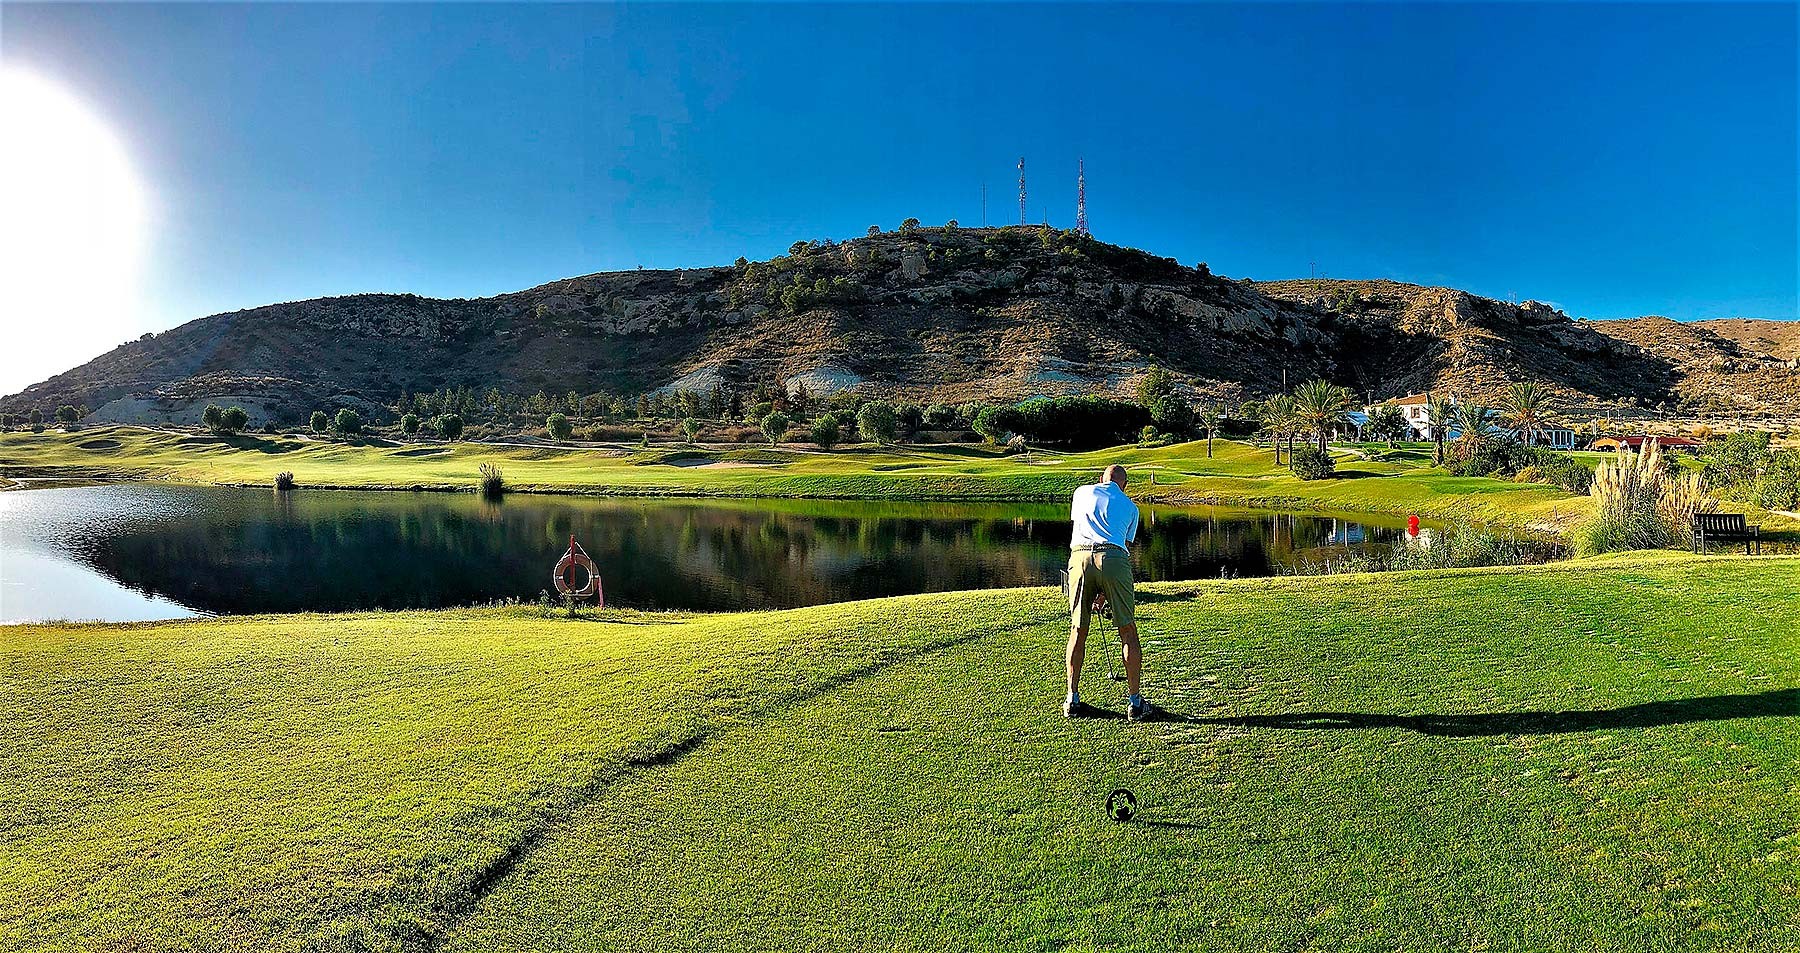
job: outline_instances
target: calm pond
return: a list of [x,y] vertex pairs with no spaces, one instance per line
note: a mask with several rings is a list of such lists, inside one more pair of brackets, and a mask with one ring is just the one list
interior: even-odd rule
[[[958,505],[766,500],[705,502],[514,495],[495,503],[467,494],[302,490],[278,495],[269,490],[124,484],[36,489],[0,493],[0,622],[63,619],[141,620],[198,614],[459,606],[505,598],[536,599],[572,532],[599,564],[609,605],[708,610],[788,607],[917,592],[1053,584],[1066,558],[1070,528],[1064,506],[1020,504]],[[1318,561],[1347,547],[1391,546],[1402,535],[1401,520],[1232,510],[1147,508],[1135,559],[1140,579],[1169,580],[1268,575],[1300,558]]]

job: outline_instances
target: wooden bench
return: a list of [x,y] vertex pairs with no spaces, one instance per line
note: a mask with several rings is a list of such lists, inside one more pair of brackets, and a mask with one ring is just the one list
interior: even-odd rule
[[1756,553],[1760,555],[1759,525],[1747,524],[1744,514],[1722,513],[1696,514],[1693,518],[1693,548],[1695,553],[1704,553],[1708,541],[1731,542],[1743,541],[1746,555],[1750,554],[1754,542]]

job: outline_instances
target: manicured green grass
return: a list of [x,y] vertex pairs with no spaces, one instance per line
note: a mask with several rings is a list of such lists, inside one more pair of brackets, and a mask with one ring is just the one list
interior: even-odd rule
[[[899,949],[1790,949],[1800,927],[1800,561],[1662,555],[1507,569],[1161,585],[1143,595],[1149,693],[1170,716],[1138,726],[1113,718],[1064,721],[1056,711],[1064,624],[1054,592],[1038,589],[911,597],[775,613],[545,620],[517,609],[9,629],[1,645],[0,948]],[[1128,826],[1104,818],[1100,799],[1115,785],[1135,790],[1144,813]],[[1118,689],[1093,669],[1087,695],[1116,714]]]
[[1066,501],[1069,492],[1115,461],[1134,468],[1132,495],[1158,501],[1409,514],[1442,520],[1466,519],[1517,526],[1560,527],[1586,511],[1587,501],[1553,487],[1481,478],[1456,478],[1429,466],[1429,453],[1406,447],[1384,462],[1344,455],[1338,479],[1307,483],[1274,464],[1272,451],[1240,442],[1217,440],[1209,458],[1203,441],[1158,448],[1124,447],[1076,455],[1041,452],[1013,458],[984,447],[853,448],[827,453],[791,448],[615,450],[451,444],[348,445],[295,438],[246,435],[229,438],[106,426],[64,434],[0,433],[0,473],[113,476],[126,478],[266,485],[279,470],[292,471],[301,486],[474,489],[482,461],[501,465],[508,485],[520,490],[644,495],[945,500]]

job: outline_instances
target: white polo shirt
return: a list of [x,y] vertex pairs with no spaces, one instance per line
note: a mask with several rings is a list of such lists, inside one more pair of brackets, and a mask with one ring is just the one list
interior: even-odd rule
[[1078,488],[1073,495],[1071,511],[1073,526],[1071,548],[1090,547],[1107,544],[1123,548],[1135,539],[1139,523],[1138,507],[1119,486],[1109,481]]

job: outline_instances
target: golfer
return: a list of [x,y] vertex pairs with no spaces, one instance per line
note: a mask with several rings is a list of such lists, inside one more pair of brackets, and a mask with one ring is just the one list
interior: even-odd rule
[[1065,717],[1077,717],[1084,709],[1077,688],[1085,653],[1085,642],[1097,596],[1110,603],[1119,634],[1128,691],[1127,717],[1133,721],[1144,719],[1151,709],[1140,693],[1141,651],[1134,615],[1133,575],[1127,545],[1135,540],[1139,523],[1138,506],[1126,495],[1127,473],[1121,465],[1108,466],[1100,483],[1080,487],[1073,494],[1071,554],[1068,566],[1071,632],[1067,650],[1067,693],[1063,709]]

